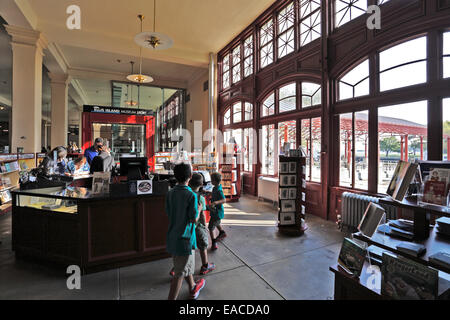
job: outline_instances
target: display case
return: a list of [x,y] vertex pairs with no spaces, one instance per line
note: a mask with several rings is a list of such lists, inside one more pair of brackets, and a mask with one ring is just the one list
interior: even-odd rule
[[16,190],[12,192],[12,248],[18,258],[44,262],[65,268],[70,265],[78,265],[83,273],[88,273],[165,258],[169,256],[166,250],[166,235],[168,228],[168,220],[165,210],[165,194],[156,194],[138,195],[129,192],[128,184],[120,184],[110,185],[111,192],[104,194],[93,194],[90,189],[82,187],[56,187],[28,190]]

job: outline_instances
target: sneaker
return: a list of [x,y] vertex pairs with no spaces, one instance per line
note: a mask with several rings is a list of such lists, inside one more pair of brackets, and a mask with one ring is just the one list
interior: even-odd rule
[[172,278],[173,277],[175,276],[174,269],[172,269],[169,274]]
[[213,263],[208,263],[208,265],[206,267],[204,266],[201,267],[200,272],[201,275],[205,275],[210,272],[214,270],[215,270],[215,264]]
[[212,243],[211,250],[217,250],[218,248],[217,241],[215,241]]
[[222,240],[227,237],[227,234],[223,231],[221,232],[220,232],[216,239],[219,241]]
[[200,292],[204,287],[206,283],[207,282],[203,279],[199,279],[195,284],[194,288],[191,292],[191,297],[194,301],[195,300],[198,298]]

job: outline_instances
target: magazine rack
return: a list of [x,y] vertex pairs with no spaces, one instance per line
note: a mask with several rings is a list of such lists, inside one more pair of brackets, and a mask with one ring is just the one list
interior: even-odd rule
[[223,149],[222,160],[220,163],[220,171],[222,175],[222,185],[224,194],[226,198],[227,202],[235,202],[239,201],[241,190],[241,184],[240,167],[242,162],[240,158],[241,154],[234,152],[234,145],[230,144],[224,144]]
[[297,235],[302,235],[307,228],[305,221],[306,199],[306,181],[305,177],[306,167],[306,157],[295,157],[279,156],[279,192],[278,196],[279,200],[278,225],[280,231]]

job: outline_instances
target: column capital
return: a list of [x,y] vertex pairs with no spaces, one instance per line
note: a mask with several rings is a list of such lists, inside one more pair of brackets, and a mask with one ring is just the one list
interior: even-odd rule
[[61,74],[53,73],[49,72],[48,75],[50,79],[50,83],[53,84],[62,84],[67,86],[70,82],[71,80],[71,76],[67,74]]
[[21,27],[9,25],[5,25],[6,30],[8,34],[12,37],[11,43],[14,49],[14,45],[22,45],[35,46],[42,55],[44,55],[42,51],[48,47],[48,41],[44,35],[41,32]]

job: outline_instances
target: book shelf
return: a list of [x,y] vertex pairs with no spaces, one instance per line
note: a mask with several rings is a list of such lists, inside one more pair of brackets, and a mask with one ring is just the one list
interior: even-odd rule
[[226,198],[227,202],[235,202],[239,201],[241,190],[241,172],[240,168],[241,162],[239,158],[241,154],[234,152],[234,146],[231,144],[226,144],[223,151],[222,160],[219,166],[222,177],[222,186],[224,194]]
[[295,157],[279,156],[279,188],[278,197],[279,201],[278,220],[278,227],[281,232],[290,233],[296,235],[302,235],[307,228],[305,221],[306,199],[306,181],[305,177],[306,171],[306,157]]

